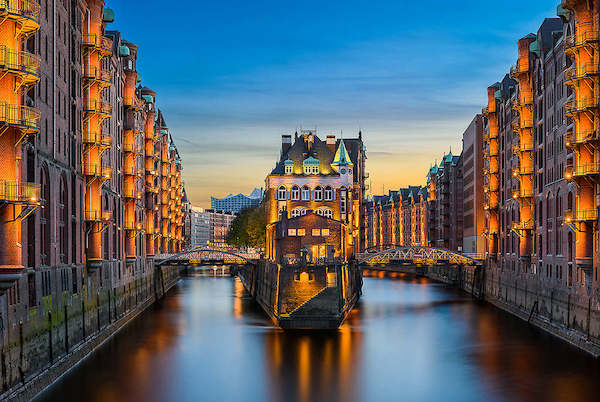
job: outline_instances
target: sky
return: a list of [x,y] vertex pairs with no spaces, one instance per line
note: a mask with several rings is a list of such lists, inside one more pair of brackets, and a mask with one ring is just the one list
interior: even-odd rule
[[460,154],[462,133],[486,102],[486,88],[503,77],[517,58],[517,40],[529,32],[535,32],[545,17],[555,17],[558,0],[530,0],[516,3],[485,0],[456,2],[445,0],[413,1],[398,0],[378,1],[333,0],[273,1],[226,0],[210,1],[106,0],[106,5],[115,11],[115,20],[106,29],[122,31],[124,39],[139,45],[137,66],[145,85],[157,91],[157,105],[161,108],[183,161],[185,187],[193,206],[210,207],[210,197],[249,192],[264,185],[264,180],[278,159],[282,134],[291,134],[299,128],[317,128],[320,138],[332,134],[355,137],[361,128],[367,152],[372,194],[410,185],[424,184],[429,166],[450,150]]

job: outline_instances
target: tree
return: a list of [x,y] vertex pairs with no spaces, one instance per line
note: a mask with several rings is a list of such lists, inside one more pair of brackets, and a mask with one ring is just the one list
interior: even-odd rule
[[226,239],[228,244],[237,247],[252,247],[261,248],[265,247],[266,239],[266,221],[263,207],[245,209],[236,217],[232,223]]

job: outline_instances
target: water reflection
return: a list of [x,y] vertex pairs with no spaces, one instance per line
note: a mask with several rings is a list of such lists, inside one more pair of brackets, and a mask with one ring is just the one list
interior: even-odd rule
[[50,401],[80,400],[91,401],[197,401],[387,401],[591,401],[597,399],[596,384],[600,378],[598,362],[555,339],[500,311],[445,286],[414,276],[366,271],[363,298],[339,331],[285,331],[275,328],[244,290],[239,280],[225,277],[198,277],[185,279],[160,303],[146,312],[91,358],[84,362],[38,399]]

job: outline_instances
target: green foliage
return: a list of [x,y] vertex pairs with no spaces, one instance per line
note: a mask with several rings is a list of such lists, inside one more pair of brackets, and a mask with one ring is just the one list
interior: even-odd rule
[[227,236],[226,240],[228,244],[237,247],[253,247],[260,248],[265,247],[266,239],[266,221],[263,207],[258,207],[251,209],[247,209],[241,212],[233,221]]

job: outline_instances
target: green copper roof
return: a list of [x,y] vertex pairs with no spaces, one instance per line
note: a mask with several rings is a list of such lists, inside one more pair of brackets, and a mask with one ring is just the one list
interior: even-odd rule
[[306,165],[320,165],[320,161],[317,159],[311,156],[307,158],[302,162]]
[[138,83],[142,81],[142,78],[140,73],[137,73],[137,81]]
[[347,151],[345,147],[343,139],[342,139],[335,154],[334,158],[332,162],[332,166],[338,166],[342,165],[353,166],[353,163],[352,163]]
[[536,41],[533,41],[530,45],[530,52],[536,54],[539,58],[541,55],[539,43],[536,39]]
[[111,23],[114,22],[115,18],[115,11],[110,8],[106,8],[104,9],[103,18],[103,22],[107,23]]
[[142,95],[142,98],[148,103],[153,103],[154,101],[152,96],[150,95],[144,95],[146,94]]
[[123,57],[129,56],[130,55],[130,51],[129,47],[122,45],[119,48],[119,55]]
[[501,90],[497,90],[494,95],[495,99],[500,100],[502,100],[502,95]]
[[557,8],[557,16],[561,17],[563,20],[567,21],[570,19],[571,15],[571,11],[567,9],[565,9],[562,5],[558,5]]
[[292,160],[288,159],[284,161],[284,164],[287,165],[292,165],[295,163]]

